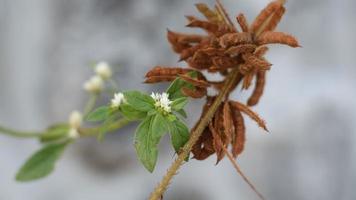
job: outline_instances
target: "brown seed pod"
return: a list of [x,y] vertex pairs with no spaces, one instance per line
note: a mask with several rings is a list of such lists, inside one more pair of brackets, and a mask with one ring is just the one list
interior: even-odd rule
[[280,21],[281,21],[281,19],[285,12],[286,11],[284,7],[283,6],[281,7],[275,11],[273,15],[271,16],[269,21],[265,28],[264,28],[263,32],[267,31],[271,31],[275,30],[275,29]]
[[198,141],[194,144],[192,148],[193,158],[199,160],[204,160],[210,156],[211,155],[215,153],[212,136],[212,134],[208,127],[206,128],[205,128],[201,136],[199,137]]
[[223,115],[222,113],[223,118],[224,136],[225,134],[226,138],[225,144],[227,144],[231,142],[233,133],[234,131],[234,127],[232,119],[233,118],[232,113],[229,102],[227,101],[225,101],[223,105]]
[[217,160],[216,164],[218,164],[225,155],[224,147],[224,143],[220,135],[216,129],[212,124],[212,122],[210,122],[209,125],[209,129],[212,135],[213,140],[213,144],[214,150],[217,156]]
[[195,87],[195,89],[192,89],[184,87],[182,89],[181,87],[181,92],[186,96],[188,96],[194,98],[201,98],[205,96],[206,96],[207,92],[207,89],[202,87]]
[[194,71],[192,70],[187,68],[173,67],[168,67],[156,66],[148,72],[146,73],[145,77],[158,76],[176,76],[180,74],[185,74],[189,72]]
[[188,27],[196,28],[200,28],[208,32],[208,33],[212,33],[212,34],[216,33],[219,29],[219,26],[218,25],[207,21],[199,20],[194,20],[190,22],[187,26]]
[[252,44],[241,44],[243,45],[233,46],[229,48],[229,49],[224,52],[228,54],[231,56],[236,56],[240,54],[247,53],[253,53],[255,51],[256,47],[256,45]]
[[265,85],[265,81],[266,71],[258,71],[256,77],[256,81],[254,90],[252,94],[248,100],[247,104],[248,106],[252,106],[256,105],[259,101],[261,97],[263,94],[264,89]]
[[236,109],[244,113],[250,117],[253,120],[262,128],[266,131],[268,132],[268,130],[266,126],[265,121],[258,116],[259,115],[250,109],[250,108],[243,104],[239,102],[235,101],[230,101],[232,106]]
[[261,46],[257,47],[254,53],[255,56],[259,57],[263,57],[266,53],[268,51],[268,47],[266,46]]
[[270,44],[274,44],[278,43],[279,44],[283,44],[287,45],[291,47],[300,47],[297,40],[292,36],[288,34],[280,32],[263,32],[257,39],[257,43],[260,45]]
[[266,8],[263,9],[260,13],[255,19],[250,28],[251,32],[256,33],[257,30],[261,28],[262,25],[268,21],[270,17],[274,14],[275,11],[279,9],[283,6],[280,2],[276,1],[272,1],[274,2],[269,3]]
[[224,56],[226,57],[214,57],[212,60],[213,66],[208,69],[211,70],[216,70],[220,71],[235,67],[239,64],[238,63],[237,60],[230,57]]
[[191,47],[191,45],[187,43],[179,42],[178,40],[179,38],[177,34],[169,30],[167,30],[167,38],[171,45],[173,49],[176,53],[181,53],[183,50]]
[[197,44],[189,48],[185,49],[181,52],[179,61],[185,60],[193,56],[195,52],[207,45],[206,43],[200,43],[198,44]]
[[252,80],[255,74],[255,72],[253,71],[248,71],[250,72],[246,73],[245,77],[244,75],[242,90],[243,89],[247,90],[251,85]]
[[176,76],[149,76],[151,77],[146,78],[144,82],[145,83],[151,83],[166,82],[170,82],[176,79]]
[[249,32],[249,30],[247,20],[244,14],[242,13],[240,13],[236,18],[236,19],[240,26],[243,32]]
[[179,75],[180,78],[187,82],[192,84],[194,86],[199,87],[206,88],[210,86],[208,82],[204,80],[201,80],[195,79],[187,75]]
[[244,75],[245,75],[252,71],[253,70],[253,66],[251,64],[247,63],[239,65],[239,72]]
[[262,58],[260,58],[252,54],[245,54],[242,56],[245,61],[247,65],[251,65],[258,69],[259,70],[270,70],[270,68],[272,65],[264,59]]
[[240,154],[243,152],[246,139],[246,131],[244,121],[244,119],[240,111],[236,109],[232,109],[233,111],[233,120],[235,133],[232,142],[232,153],[235,158]]
[[219,15],[214,11],[209,8],[206,4],[202,3],[197,3],[199,4],[195,4],[196,8],[200,11],[199,12],[203,14],[208,21],[209,19],[209,22],[216,23],[222,22],[221,21],[221,17],[219,17]]
[[224,48],[229,48],[229,47],[241,44],[245,44],[252,43],[252,38],[250,33],[247,33],[244,32],[240,33],[230,33],[226,34],[221,37],[220,36],[219,42],[220,46]]
[[216,0],[216,5],[215,7],[220,16],[222,16],[225,21],[226,24],[229,25],[230,29],[234,32],[237,32],[237,30],[228,14],[220,1],[221,0]]

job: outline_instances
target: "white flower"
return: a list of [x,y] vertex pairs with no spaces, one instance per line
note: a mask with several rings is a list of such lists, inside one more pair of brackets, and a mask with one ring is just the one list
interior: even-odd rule
[[70,128],[68,133],[68,137],[74,139],[78,138],[80,136],[78,130],[82,123],[82,118],[83,118],[82,114],[78,111],[74,111],[70,114],[69,119],[69,124]]
[[70,114],[69,119],[69,124],[71,128],[75,128],[76,129],[80,127],[82,123],[83,116],[82,115],[79,111],[74,111]]
[[105,80],[105,79],[109,79],[112,75],[112,72],[110,67],[108,63],[106,62],[100,62],[96,64],[95,70],[96,74],[101,77],[101,78]]
[[80,136],[78,130],[74,128],[71,128],[68,133],[68,137],[72,139],[80,138],[78,137]]
[[84,89],[89,92],[100,92],[102,90],[103,86],[104,83],[102,78],[99,76],[93,76],[93,77],[89,79],[89,80],[84,83]]
[[125,98],[123,93],[116,93],[115,92],[114,97],[115,98],[111,99],[111,106],[115,108],[118,108],[121,104],[125,102]]
[[157,93],[153,93],[152,91],[151,97],[155,100],[155,106],[156,108],[160,108],[169,113],[170,111],[171,113],[171,108],[170,104],[171,106],[172,101],[169,100],[169,95],[166,93],[165,92],[161,94]]

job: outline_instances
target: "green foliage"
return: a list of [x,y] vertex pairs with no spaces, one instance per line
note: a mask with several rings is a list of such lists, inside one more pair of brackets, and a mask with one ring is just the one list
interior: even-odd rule
[[56,124],[58,125],[54,125],[48,128],[46,132],[39,137],[41,138],[39,138],[42,143],[51,142],[57,141],[63,139],[67,137],[69,130],[69,125],[67,124]]
[[50,174],[53,170],[55,166],[56,161],[59,159],[63,152],[65,148],[69,143],[69,141],[65,141],[65,142],[53,144],[50,144],[44,147],[31,156],[20,169],[16,176],[16,180],[19,181],[29,181],[34,180],[45,177],[46,176]]
[[124,96],[128,104],[134,107],[135,110],[143,111],[146,112],[151,110],[154,109],[154,101],[152,97],[146,94],[142,93],[138,91],[127,91],[129,92],[124,92]]
[[[185,81],[180,78],[176,78],[171,84],[167,90],[167,94],[168,93],[171,100],[174,100],[181,97],[186,97],[182,94],[181,89],[185,87],[191,89],[195,88],[194,87],[192,84]],[[188,75],[194,78],[197,76],[196,72],[192,72],[188,73]]]
[[109,117],[110,113],[110,107],[106,106],[104,106],[97,108],[97,109],[87,115],[86,120],[92,122],[103,121],[105,120]]
[[172,145],[177,153],[180,151],[180,150],[185,144],[189,139],[189,130],[187,126],[179,120],[177,120],[175,121],[170,123],[169,130],[170,130],[171,140]]

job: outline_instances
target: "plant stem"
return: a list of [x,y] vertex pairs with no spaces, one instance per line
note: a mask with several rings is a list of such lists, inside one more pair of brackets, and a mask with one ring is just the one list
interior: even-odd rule
[[90,98],[85,106],[84,111],[84,116],[87,116],[90,112],[95,106],[97,99],[99,95],[100,94],[91,94]]
[[239,74],[239,73],[236,67],[229,75],[226,79],[225,83],[222,89],[216,98],[211,106],[206,113],[202,118],[196,128],[196,129],[192,130],[189,141],[186,143],[182,149],[182,151],[171,165],[166,174],[163,178],[159,184],[151,194],[149,200],[157,200],[161,199],[162,195],[166,190],[170,182],[181,166],[184,162],[185,159],[189,154],[192,148],[199,138],[206,127],[213,117],[218,108],[224,100],[229,93],[231,88],[234,84]]
[[[81,128],[78,130],[81,136],[92,136],[96,135],[100,132],[101,126],[97,126],[99,127],[85,128]],[[107,132],[110,132],[121,128],[133,121],[131,121],[125,118],[122,118],[118,120],[117,119],[116,123],[111,124],[109,128],[108,127]]]
[[40,136],[44,133],[40,132],[31,132],[19,131],[8,128],[7,128],[0,126],[0,133],[1,133],[11,136],[21,138],[35,138]]

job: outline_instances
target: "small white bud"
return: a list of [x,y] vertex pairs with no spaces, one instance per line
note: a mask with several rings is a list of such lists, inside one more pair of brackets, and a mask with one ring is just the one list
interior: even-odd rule
[[84,86],[83,86],[86,91],[91,92],[100,92],[102,89],[104,84],[103,79],[99,76],[93,76],[93,77],[89,79],[89,80],[84,83]]
[[101,78],[105,80],[110,78],[112,76],[112,72],[110,67],[108,63],[106,62],[100,62],[96,64],[95,70],[96,74],[101,77]]
[[114,108],[118,108],[121,104],[125,102],[125,98],[123,93],[116,93],[115,92],[114,97],[115,98],[111,99],[111,106]]
[[68,133],[68,137],[72,139],[76,139],[79,138],[80,135],[79,134],[77,130],[78,129],[72,128],[71,128]]
[[81,126],[82,122],[82,118],[83,118],[82,114],[78,111],[74,111],[70,114],[69,119],[69,123],[70,127],[74,129],[78,129]]

